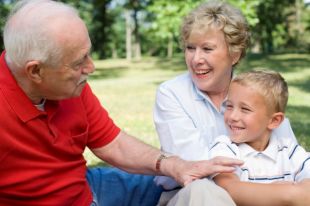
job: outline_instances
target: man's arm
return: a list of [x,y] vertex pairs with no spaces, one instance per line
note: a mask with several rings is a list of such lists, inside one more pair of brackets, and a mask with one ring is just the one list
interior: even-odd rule
[[288,205],[295,206],[304,206],[309,205],[310,199],[309,195],[310,189],[310,181],[305,181],[298,183],[286,182],[282,184],[272,183],[268,184],[245,182],[240,181],[238,177],[234,174],[230,173],[220,174],[214,177],[214,181],[220,186],[227,190],[235,202],[239,206],[284,206]]
[[173,178],[182,185],[186,185],[196,179],[202,178],[214,173],[227,172],[231,172],[235,169],[233,166],[242,164],[242,161],[222,157],[218,157],[210,160],[198,161],[185,161],[176,156],[161,160],[160,171],[156,171],[156,163],[160,155],[160,151],[121,131],[119,134],[112,142],[105,146],[100,148],[92,149],[95,155],[112,165],[122,169],[128,172],[134,173],[164,175],[169,176]]

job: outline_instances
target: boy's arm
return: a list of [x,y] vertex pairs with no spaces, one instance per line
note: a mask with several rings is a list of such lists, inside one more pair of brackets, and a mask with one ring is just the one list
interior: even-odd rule
[[301,182],[296,184],[292,183],[278,184],[266,184],[258,183],[244,182],[240,181],[238,177],[234,174],[230,173],[221,173],[213,178],[215,183],[224,188],[231,196],[235,202],[239,206],[278,206],[293,205],[304,206],[309,205],[310,199],[309,195],[310,189],[310,180]]

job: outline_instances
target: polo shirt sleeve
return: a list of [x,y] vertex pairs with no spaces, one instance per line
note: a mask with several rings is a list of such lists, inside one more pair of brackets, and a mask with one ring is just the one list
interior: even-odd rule
[[305,179],[309,179],[310,177],[310,153],[306,152],[305,149],[300,146],[296,144],[293,144],[293,146],[290,151],[289,158],[293,164],[293,165],[295,169],[295,181],[298,182],[299,182]]
[[238,156],[238,149],[236,145],[232,143],[228,136],[220,135],[222,136],[217,137],[211,147],[209,153],[210,151],[210,158],[213,158],[217,156],[223,156],[233,158],[237,158]]
[[[239,150],[239,149],[236,144],[232,143],[229,137],[227,136],[222,135],[218,137],[217,137],[211,147],[209,151],[210,158],[213,158],[218,156],[222,156],[231,158],[235,158],[235,159],[240,157]],[[234,173],[239,177],[241,176],[241,169],[240,167],[236,167],[236,169]],[[216,176],[216,174],[212,176],[210,177],[212,178]]]
[[88,121],[89,125],[89,133],[87,146],[91,149],[98,148],[106,145],[116,138],[116,137],[120,132],[120,128],[115,125],[113,121],[109,116],[107,111],[104,109],[98,99],[93,93],[89,85],[87,83],[81,95],[81,98],[85,108]]

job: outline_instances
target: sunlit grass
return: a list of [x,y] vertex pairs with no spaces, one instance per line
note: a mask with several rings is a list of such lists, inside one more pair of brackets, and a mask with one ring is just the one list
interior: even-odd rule
[[[145,58],[138,62],[134,62],[130,63],[124,59],[95,61],[96,71],[91,77],[90,84],[94,92],[98,97],[104,107],[108,110],[110,115],[117,125],[127,132],[137,137],[147,143],[159,148],[159,143],[153,122],[153,109],[155,98],[156,89],[160,83],[177,75],[184,72],[186,70],[182,57],[169,60],[158,58]],[[301,145],[310,150],[310,122],[309,118],[310,114],[310,59],[309,55],[301,54],[283,54],[266,56],[260,55],[251,55],[236,68],[236,73],[252,69],[272,69],[280,72],[288,82],[290,95],[288,104],[287,113],[295,133]],[[100,161],[94,158],[88,150],[85,155],[89,165],[95,165]]]

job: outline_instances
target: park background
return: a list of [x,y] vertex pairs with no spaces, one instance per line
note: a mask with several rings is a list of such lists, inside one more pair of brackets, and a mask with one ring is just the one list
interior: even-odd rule
[[[66,0],[63,1],[76,7],[87,24],[92,42],[92,56],[95,61],[96,70],[91,76],[89,82],[93,90],[114,121],[124,130],[145,142],[159,148],[160,146],[153,122],[153,111],[156,89],[160,83],[186,71],[183,53],[179,46],[179,30],[182,19],[189,11],[204,1],[197,0]],[[251,29],[252,37],[251,46],[245,59],[237,66],[235,73],[253,69],[270,69],[280,72],[288,82],[289,88],[289,100],[286,115],[290,120],[296,136],[300,144],[310,151],[310,16],[310,0],[228,0],[226,1],[239,8],[246,17]],[[3,26],[7,15],[14,1],[6,0],[0,0],[0,17],[1,39]],[[86,149],[85,156],[90,166],[98,165],[100,161]],[[1,40],[0,47],[3,50],[3,44]]]

